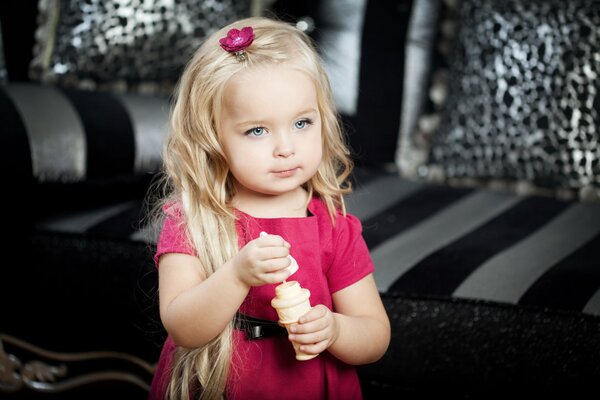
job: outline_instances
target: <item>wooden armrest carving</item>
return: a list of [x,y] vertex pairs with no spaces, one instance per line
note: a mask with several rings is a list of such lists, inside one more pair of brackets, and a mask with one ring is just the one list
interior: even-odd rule
[[[135,385],[149,392],[149,383],[154,372],[156,366],[130,354],[110,351],[101,351],[70,353],[62,353],[46,350],[9,335],[0,333],[0,392],[13,393],[25,389],[47,393],[56,393],[93,383],[105,381],[121,381]],[[90,361],[99,365],[111,363],[123,364],[123,369],[104,367],[94,370],[78,371],[70,365]],[[26,352],[36,357],[46,359],[42,360],[35,359],[27,361],[23,361],[15,355],[5,350],[5,343],[20,353]]]

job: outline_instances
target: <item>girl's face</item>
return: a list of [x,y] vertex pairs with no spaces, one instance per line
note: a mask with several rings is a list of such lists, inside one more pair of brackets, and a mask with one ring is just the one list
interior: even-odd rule
[[236,189],[238,194],[254,196],[293,194],[316,173],[322,159],[321,118],[317,101],[317,93],[313,81],[304,73],[282,65],[275,65],[264,68],[259,68],[243,71],[231,78],[225,90],[219,133],[231,173],[235,180]]

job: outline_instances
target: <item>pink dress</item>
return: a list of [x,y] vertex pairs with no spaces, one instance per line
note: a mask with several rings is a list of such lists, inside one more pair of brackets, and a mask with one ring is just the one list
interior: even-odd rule
[[[313,198],[309,205],[310,216],[301,218],[255,218],[237,210],[239,218],[236,224],[240,247],[259,236],[261,231],[281,236],[291,244],[290,254],[297,260],[300,269],[289,279],[297,281],[311,292],[311,305],[322,304],[333,310],[331,294],[349,286],[373,272],[373,263],[361,234],[362,226],[359,220],[351,215],[344,216],[338,213],[335,226],[331,222],[326,206],[319,199]],[[243,332],[236,330],[234,334],[234,350],[227,388],[227,399],[358,399],[363,398],[355,368],[338,360],[326,351],[310,361],[297,361],[291,342],[284,336],[275,336],[249,341]],[[191,254],[196,254],[186,243],[183,232],[177,223],[178,214],[172,210],[166,210],[166,218],[159,238],[155,262],[161,254],[173,252]],[[238,311],[250,316],[273,321],[278,321],[277,313],[270,305],[276,284],[252,288]],[[166,387],[174,345],[169,336],[163,348],[152,384],[150,399],[161,399]]]

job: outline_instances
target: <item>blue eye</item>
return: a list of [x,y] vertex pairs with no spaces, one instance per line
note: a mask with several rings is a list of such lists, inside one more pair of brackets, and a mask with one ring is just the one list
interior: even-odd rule
[[265,128],[263,127],[255,127],[245,132],[245,135],[257,137],[263,136],[265,133]]
[[303,119],[296,122],[295,123],[295,128],[299,129],[303,129],[307,127],[307,125],[311,125],[313,124],[312,120],[308,119]]

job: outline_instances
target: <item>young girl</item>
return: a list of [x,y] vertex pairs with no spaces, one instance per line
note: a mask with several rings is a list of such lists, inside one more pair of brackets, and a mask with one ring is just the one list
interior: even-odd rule
[[[361,233],[360,220],[345,213],[343,194],[350,192],[346,180],[352,168],[333,103],[330,85],[315,50],[306,34],[285,23],[262,18],[250,18],[236,22],[208,37],[183,72],[172,111],[170,135],[163,155],[169,192],[162,204],[164,219],[155,257],[159,270],[160,317],[169,335],[161,354],[149,397],[179,399],[197,398],[260,399],[353,399],[362,397],[354,365],[376,362],[386,352],[390,335],[389,322],[372,277],[373,265]],[[271,306],[275,286],[289,278],[310,290],[312,308],[289,333],[277,325],[277,313]],[[291,341],[297,343],[305,353],[319,355],[308,361],[297,361]],[[300,268],[290,277],[291,256]]]

